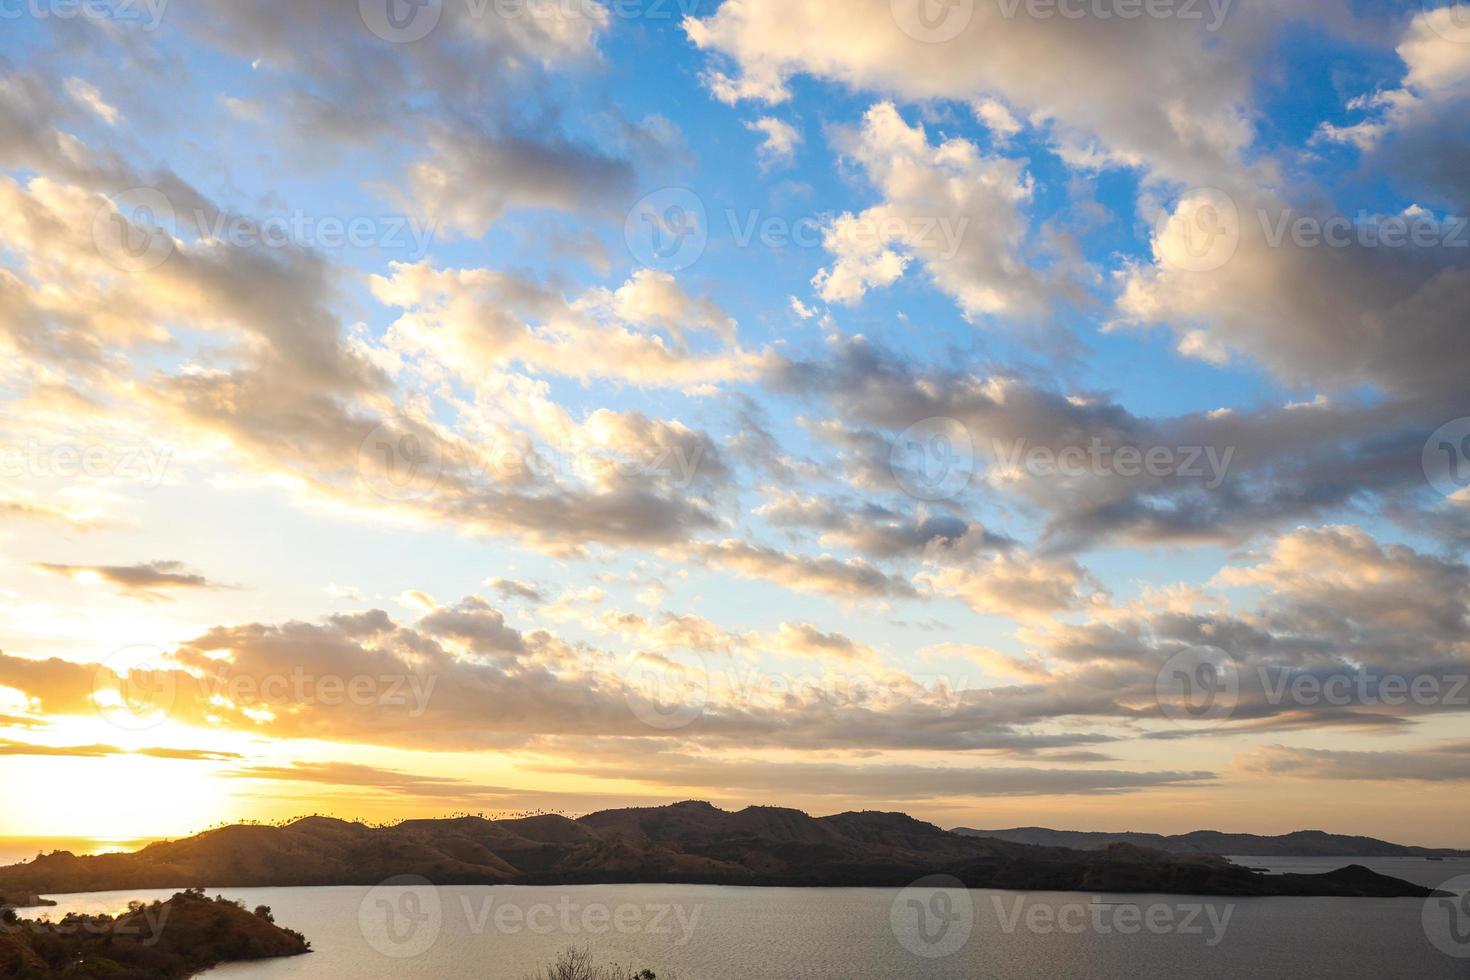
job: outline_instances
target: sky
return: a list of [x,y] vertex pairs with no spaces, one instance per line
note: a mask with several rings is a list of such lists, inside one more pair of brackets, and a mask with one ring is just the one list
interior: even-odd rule
[[319,813],[378,822],[459,813],[568,812],[704,798],[723,806],[901,810],[945,826],[1282,833],[1305,828],[1470,847],[1463,810],[1470,776],[1470,336],[1470,5],[1289,0],[849,0],[16,0],[0,9],[0,836],[132,838]]

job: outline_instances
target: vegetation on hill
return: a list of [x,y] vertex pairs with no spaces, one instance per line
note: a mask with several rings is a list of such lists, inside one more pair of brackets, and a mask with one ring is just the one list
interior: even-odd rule
[[0,910],[0,976],[12,980],[103,980],[181,980],[221,963],[298,955],[310,951],[310,945],[300,933],[274,925],[269,908],[262,906],[252,912],[225,898],[210,899],[200,890],[188,890],[164,902],[130,903],[127,911],[115,916],[68,915],[58,921],[21,919],[13,909]]

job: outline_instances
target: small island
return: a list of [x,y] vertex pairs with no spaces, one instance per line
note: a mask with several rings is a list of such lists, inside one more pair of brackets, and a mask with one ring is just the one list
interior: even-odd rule
[[222,963],[299,955],[310,951],[310,945],[300,933],[275,925],[270,909],[262,905],[253,911],[223,897],[207,898],[201,889],[190,889],[162,902],[133,902],[119,915],[68,915],[58,921],[21,918],[12,906],[0,910],[0,976],[15,980],[50,980],[54,978],[107,978],[111,980],[182,980]]

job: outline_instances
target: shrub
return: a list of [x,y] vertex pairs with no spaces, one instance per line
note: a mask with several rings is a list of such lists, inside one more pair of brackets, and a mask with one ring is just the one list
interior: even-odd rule
[[526,980],[657,980],[655,973],[646,969],[635,971],[618,966],[601,966],[594,963],[590,950],[574,948],[563,951],[552,966],[534,975]]

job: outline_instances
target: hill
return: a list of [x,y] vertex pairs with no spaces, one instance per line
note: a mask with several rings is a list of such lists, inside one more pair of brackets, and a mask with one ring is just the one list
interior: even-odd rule
[[53,978],[107,978],[111,980],[181,980],[221,963],[299,955],[310,951],[310,946],[299,933],[274,925],[267,908],[251,912],[234,902],[208,898],[199,892],[187,892],[150,905],[135,903],[119,916],[68,916],[57,922],[19,919],[13,911],[0,912],[0,976],[17,980],[49,980]]
[[1091,850],[1121,843],[1177,854],[1234,855],[1293,857],[1470,857],[1470,851],[1428,848],[1396,844],[1368,837],[1337,835],[1314,830],[1305,830],[1279,836],[1225,833],[1206,830],[1171,836],[1147,833],[1062,831],[1036,827],[1003,830],[953,829],[956,834],[1033,845]]
[[0,870],[0,892],[45,893],[148,888],[374,884],[398,875],[416,875],[438,884],[578,884],[634,882],[822,886],[902,886],[928,874],[949,873],[971,887],[1241,895],[1312,894],[1429,895],[1429,890],[1361,870],[1350,881],[1322,876],[1263,876],[1214,856],[1173,854],[1119,843],[1099,850],[1072,850],[955,834],[900,813],[852,812],[819,818],[785,807],[751,807],[733,813],[700,801],[665,806],[601,811],[574,820],[554,815],[498,821],[473,817],[444,820],[411,820],[386,828],[313,817],[280,827],[231,826],[179,841],[154,843],[137,852],[81,857],[61,851]]

